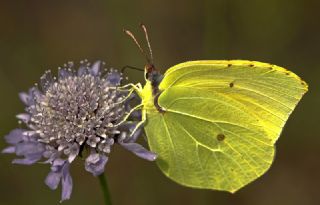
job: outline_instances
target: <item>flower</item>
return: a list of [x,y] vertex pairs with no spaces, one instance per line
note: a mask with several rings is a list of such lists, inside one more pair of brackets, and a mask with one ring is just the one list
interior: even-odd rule
[[48,187],[55,190],[61,182],[62,188],[62,192],[61,201],[69,199],[72,191],[73,183],[69,170],[71,164],[77,156],[83,157],[86,152],[85,169],[96,177],[103,173],[113,144],[117,143],[138,156],[147,160],[152,161],[156,160],[156,154],[147,150],[143,147],[135,142],[141,133],[141,128],[131,135],[137,122],[134,121],[122,121],[130,109],[128,92],[120,89],[119,88],[122,79],[122,75],[112,69],[104,74],[101,70],[104,64],[99,61],[92,65],[86,61],[82,61],[77,71],[73,69],[74,65],[71,61],[58,71],[58,78],[52,76],[51,72],[47,71],[41,78],[40,85],[41,89],[36,86],[31,88],[28,93],[20,93],[20,98],[26,106],[25,113],[17,115],[18,119],[26,125],[25,129],[20,128],[12,130],[5,138],[6,142],[10,145],[1,152],[6,153],[13,153],[22,158],[14,159],[13,164],[21,164],[30,165],[45,159],[43,162],[51,165],[51,171],[46,178],[45,181]]

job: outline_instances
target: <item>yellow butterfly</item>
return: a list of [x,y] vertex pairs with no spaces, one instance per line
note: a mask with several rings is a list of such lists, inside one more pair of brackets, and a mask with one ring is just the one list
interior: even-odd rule
[[154,66],[152,52],[146,27],[141,25],[147,40],[150,56],[146,55],[144,51],[134,36],[130,31],[124,30],[134,41],[142,53],[147,56],[148,63],[145,67],[146,84],[126,85],[136,92],[143,102],[132,110],[142,109],[142,120],[136,128],[143,124],[151,151],[158,154],[157,164],[165,175],[180,184],[191,187],[219,190],[234,192],[256,179],[267,171],[270,167],[274,158],[275,149],[274,145],[278,138],[289,116],[308,88],[307,84],[295,74],[279,66],[255,61],[239,60],[212,60],[192,61],[179,64],[169,68],[163,76]]

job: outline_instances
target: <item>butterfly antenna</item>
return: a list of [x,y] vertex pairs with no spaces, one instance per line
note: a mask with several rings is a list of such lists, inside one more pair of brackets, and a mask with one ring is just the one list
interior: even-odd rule
[[137,46],[142,54],[146,57],[147,62],[150,64],[151,62],[148,56],[144,51],[139,43],[136,39],[134,35],[129,30],[123,29],[124,33],[128,35],[134,42]]
[[127,65],[123,67],[122,66],[121,73],[125,73],[124,72],[127,68],[130,69],[141,71],[143,72],[145,70],[137,67]]
[[149,50],[151,63],[153,64],[153,53],[152,51],[150,42],[148,33],[147,29],[145,25],[141,23],[140,25],[143,31],[144,32],[148,47]]

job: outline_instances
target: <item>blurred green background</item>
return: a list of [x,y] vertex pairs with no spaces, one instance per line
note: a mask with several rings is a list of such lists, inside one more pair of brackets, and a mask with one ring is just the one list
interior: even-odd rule
[[[200,0],[196,1],[176,0],[153,1],[149,0],[123,1],[93,0],[20,1],[0,0],[0,8],[0,135],[3,136],[18,125],[15,115],[23,111],[23,106],[18,97],[18,92],[24,91],[37,82],[45,70],[50,69],[56,71],[57,67],[71,60],[77,62],[86,58],[92,61],[99,59],[106,61],[108,67],[120,68],[125,65],[144,67],[145,60],[134,45],[122,32],[123,27],[132,30],[140,40],[144,38],[138,26],[141,21],[148,26],[156,64],[163,72],[169,67],[183,61],[203,59],[244,59],[268,62],[288,68],[303,78],[309,85],[309,90],[290,118],[277,144],[277,154],[273,166],[264,176],[234,194],[222,192],[185,188],[171,181],[163,175],[154,163],[146,162],[115,145],[107,166],[107,172],[114,205],[171,205],[178,204],[195,205],[210,204],[299,205],[319,204],[320,164],[320,126],[319,122],[320,110],[320,63],[319,59],[320,37],[320,1],[314,0]],[[52,191],[47,188],[43,181],[49,170],[49,165],[38,164],[31,166],[11,165],[12,155],[0,155],[0,205],[40,205],[58,204],[60,197],[60,190]],[[62,204],[86,205],[103,203],[97,180],[84,170],[82,161],[77,161],[71,168],[74,184],[72,199]],[[143,75],[140,71],[127,70],[131,81],[143,81]],[[0,149],[5,147],[4,140],[0,139]]]

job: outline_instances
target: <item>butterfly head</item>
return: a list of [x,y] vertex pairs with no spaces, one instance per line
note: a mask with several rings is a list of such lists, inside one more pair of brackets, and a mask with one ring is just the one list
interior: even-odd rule
[[152,86],[154,87],[159,85],[163,78],[163,76],[159,71],[159,70],[155,68],[154,64],[151,64],[147,63],[145,67],[145,79],[148,81],[150,81]]

